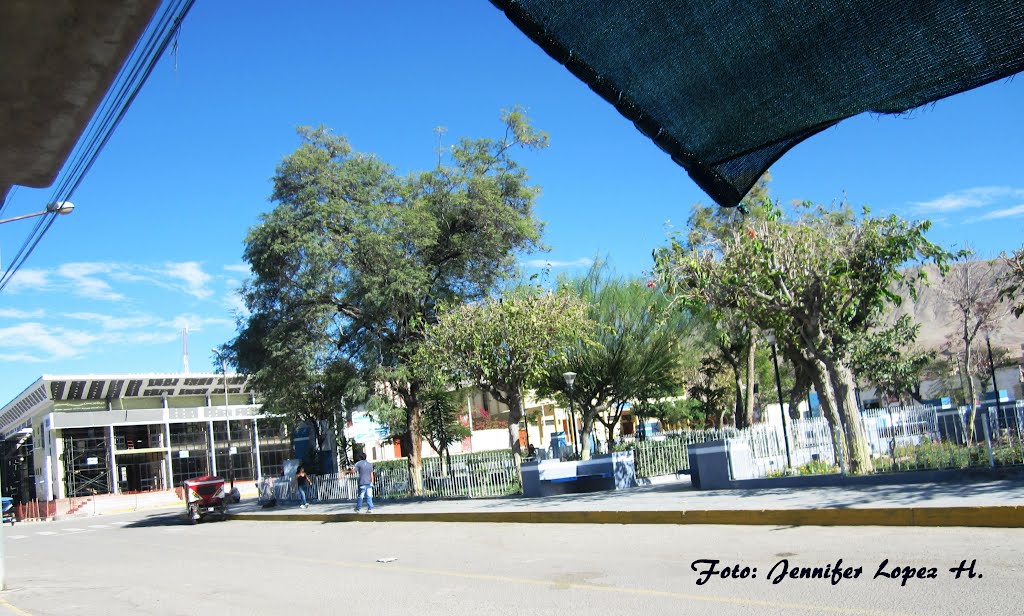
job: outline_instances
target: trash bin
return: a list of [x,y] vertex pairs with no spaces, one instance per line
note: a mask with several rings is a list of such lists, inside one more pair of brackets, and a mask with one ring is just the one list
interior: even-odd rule
[[730,482],[727,449],[725,440],[717,440],[693,444],[688,446],[688,454],[691,482],[696,489],[719,489],[728,488]]

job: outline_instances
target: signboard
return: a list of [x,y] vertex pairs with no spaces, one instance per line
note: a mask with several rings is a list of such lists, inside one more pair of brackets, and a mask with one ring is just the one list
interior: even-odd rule
[[178,457],[181,458],[189,458],[189,451],[187,450],[180,450],[178,453]]
[[86,465],[92,466],[93,465],[97,465],[98,463],[98,458],[96,457],[88,457],[86,460]]
[[387,437],[389,433],[388,428],[373,421],[370,416],[363,412],[355,412],[350,425],[346,427],[346,437],[355,440],[356,442],[365,444],[379,441]]
[[232,455],[236,454],[238,453],[237,448],[236,446],[230,446],[229,449],[229,454]]

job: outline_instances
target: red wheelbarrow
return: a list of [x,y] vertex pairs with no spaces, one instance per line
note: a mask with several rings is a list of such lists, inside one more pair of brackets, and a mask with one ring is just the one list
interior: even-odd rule
[[217,515],[221,521],[226,519],[229,494],[224,478],[213,476],[205,476],[186,480],[183,484],[187,512],[190,522],[194,524],[211,515]]

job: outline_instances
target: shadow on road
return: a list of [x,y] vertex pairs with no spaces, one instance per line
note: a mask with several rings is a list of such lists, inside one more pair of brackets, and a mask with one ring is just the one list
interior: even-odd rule
[[[151,514],[146,517],[125,525],[122,528],[128,529],[133,528],[145,528],[175,526],[189,526],[190,522],[183,512],[175,510],[172,514],[164,512]],[[202,522],[207,524],[215,522],[211,521]]]

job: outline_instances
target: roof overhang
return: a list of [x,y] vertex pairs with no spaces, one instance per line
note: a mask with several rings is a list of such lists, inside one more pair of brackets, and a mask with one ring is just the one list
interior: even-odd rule
[[4,0],[0,5],[0,114],[0,202],[13,184],[39,188],[51,185],[68,156],[159,4],[159,0]]

